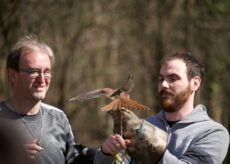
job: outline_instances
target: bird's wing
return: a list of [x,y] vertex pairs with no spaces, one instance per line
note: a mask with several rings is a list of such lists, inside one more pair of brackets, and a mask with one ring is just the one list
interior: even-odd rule
[[109,97],[109,96],[113,91],[113,89],[107,88],[101,88],[103,89],[98,89],[90,91],[75,97],[69,99],[69,101],[86,101],[92,99],[99,98],[97,97],[102,97],[104,96]]
[[120,97],[116,99],[109,104],[102,107],[101,110],[104,111],[117,110],[121,109],[136,110],[149,110],[149,108],[137,102],[125,97]]
[[112,102],[106,105],[101,108],[102,111],[106,111],[117,110],[119,107],[119,100],[120,102],[119,98],[112,101]]
[[123,106],[125,109],[134,110],[149,110],[149,108],[141,104],[136,101],[129,99],[125,97],[121,97],[122,103],[123,101]]

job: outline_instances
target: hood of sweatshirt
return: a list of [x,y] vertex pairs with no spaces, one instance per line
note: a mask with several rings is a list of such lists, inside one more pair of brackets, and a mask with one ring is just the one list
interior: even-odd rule
[[[177,123],[190,123],[197,122],[206,121],[211,119],[207,114],[207,110],[205,106],[201,104],[197,105],[191,113]],[[166,112],[162,111],[160,112],[155,116],[159,119],[165,121],[165,113]]]

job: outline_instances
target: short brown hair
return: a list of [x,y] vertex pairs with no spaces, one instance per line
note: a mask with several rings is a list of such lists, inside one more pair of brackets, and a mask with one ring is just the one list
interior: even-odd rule
[[167,55],[162,59],[161,64],[161,65],[168,61],[170,61],[176,59],[180,59],[184,61],[187,68],[187,75],[189,80],[196,76],[199,76],[201,79],[204,75],[204,68],[202,64],[193,56],[192,57],[191,53],[185,52],[174,52],[174,53]]

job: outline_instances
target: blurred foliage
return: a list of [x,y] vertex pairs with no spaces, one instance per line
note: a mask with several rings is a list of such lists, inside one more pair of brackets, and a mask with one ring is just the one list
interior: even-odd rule
[[67,103],[69,98],[89,90],[102,87],[118,87],[126,80],[130,72],[134,73],[135,87],[130,97],[151,108],[151,112],[137,113],[140,117],[146,117],[156,113],[160,110],[157,98],[157,88],[159,65],[159,61],[164,55],[176,50],[189,51],[203,62],[207,71],[202,87],[197,96],[196,102],[205,104],[211,117],[230,129],[229,113],[230,76],[227,72],[230,68],[229,52],[230,48],[230,1],[226,0],[219,1],[209,0],[179,0],[175,1],[165,0],[152,1],[148,0],[116,0],[112,1],[106,0],[62,0],[58,1],[50,0],[26,0],[22,1],[10,0],[0,0],[0,99],[6,99],[10,94],[10,88],[5,78],[5,59],[10,48],[17,39],[24,34],[33,33],[52,47],[56,55],[56,63],[54,69],[54,76],[50,90],[45,101],[64,110],[70,120],[77,141],[92,146],[99,146],[100,142],[112,131],[112,124],[111,117],[99,109],[109,101],[103,98],[88,102],[76,103]]

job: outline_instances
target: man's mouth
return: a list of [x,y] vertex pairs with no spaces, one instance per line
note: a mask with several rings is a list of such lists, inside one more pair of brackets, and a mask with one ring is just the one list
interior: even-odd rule
[[166,99],[167,99],[173,96],[173,94],[169,92],[165,91],[161,91],[160,94],[161,98]]
[[37,92],[43,92],[45,90],[45,86],[36,86],[34,87]]

